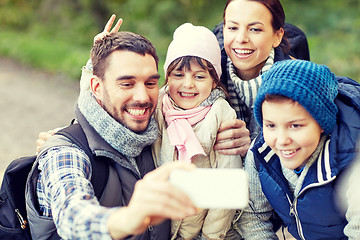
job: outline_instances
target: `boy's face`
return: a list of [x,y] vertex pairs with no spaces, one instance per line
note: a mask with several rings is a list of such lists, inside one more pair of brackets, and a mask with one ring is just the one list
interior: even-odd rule
[[171,71],[168,77],[169,91],[170,96],[175,102],[178,106],[184,109],[191,109],[196,107],[200,105],[210,94],[212,90],[216,85],[214,81],[209,72],[201,67],[196,61],[192,60],[191,63],[191,69],[186,69],[185,67],[180,70],[176,67],[175,69]]
[[148,54],[144,56],[130,51],[121,51],[114,51],[108,58],[109,63],[105,71],[104,80],[96,79],[92,79],[93,92],[104,109],[116,120],[134,132],[140,132],[145,130],[148,125],[150,118],[156,107],[157,103],[159,89],[158,84],[159,75],[158,75],[156,62],[152,56]]
[[282,100],[264,101],[262,105],[263,125],[263,132],[265,141],[279,157],[283,166],[290,169],[301,169],[306,163],[315,150],[319,143],[321,134],[323,131],[320,126],[304,107],[297,102],[287,99],[280,99]]

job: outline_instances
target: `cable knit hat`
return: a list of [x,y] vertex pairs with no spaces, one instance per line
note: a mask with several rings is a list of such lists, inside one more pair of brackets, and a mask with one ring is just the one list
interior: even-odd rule
[[271,69],[262,75],[262,83],[260,87],[255,101],[254,110],[255,117],[258,123],[262,126],[262,104],[265,98],[266,94],[270,95],[275,94],[282,95],[292,99],[300,103],[312,116],[319,124],[326,134],[330,133],[333,129],[336,123],[337,106],[335,105],[334,100],[338,93],[337,81],[334,75],[327,66],[315,64],[309,61],[299,60],[287,60],[278,62],[271,67]]
[[202,58],[206,60],[211,63],[214,67],[220,79],[222,73],[221,66],[221,52],[216,36],[210,30],[205,27],[201,26],[195,26],[190,23],[186,23],[179,26],[175,31],[173,35],[173,39],[168,48],[166,59],[164,66],[165,75],[166,74],[168,66],[175,60],[180,57],[189,56],[194,56]]

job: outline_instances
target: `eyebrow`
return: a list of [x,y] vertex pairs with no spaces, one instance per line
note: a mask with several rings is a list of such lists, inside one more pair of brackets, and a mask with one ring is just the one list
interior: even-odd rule
[[264,26],[265,25],[261,22],[252,22],[247,25],[250,26],[251,26],[259,24]]
[[[252,26],[258,24],[264,25],[264,23],[257,21],[256,22],[252,22],[248,24],[248,26]],[[227,22],[237,25],[239,25],[239,23],[233,20],[231,20],[227,21]]]
[[[306,121],[306,119],[305,118],[301,119],[297,119],[292,121],[286,122],[291,124],[293,124],[291,123],[298,122]],[[271,123],[275,121],[264,119],[263,117],[263,122],[271,122]]]
[[130,75],[125,75],[117,77],[116,81],[117,80],[127,80],[135,78],[134,76]]
[[[116,81],[124,81],[134,79],[135,79],[137,78],[133,75],[122,75],[124,76],[120,76],[116,78]],[[159,74],[156,74],[152,75],[147,78],[148,80],[150,79],[154,79],[158,80],[160,79],[160,75]]]
[[150,75],[149,79],[160,79],[160,75],[159,74],[155,74],[151,76]]

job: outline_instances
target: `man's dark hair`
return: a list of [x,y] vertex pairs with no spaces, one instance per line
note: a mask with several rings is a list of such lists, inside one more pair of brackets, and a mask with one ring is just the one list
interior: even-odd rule
[[130,32],[122,31],[120,32],[114,33],[107,36],[102,39],[95,42],[91,50],[91,59],[93,66],[93,74],[100,78],[104,80],[105,69],[108,65],[108,56],[113,52],[119,50],[124,50],[134,52],[143,55],[150,54],[155,60],[158,68],[158,62],[159,60],[155,48],[151,42],[144,37],[138,34]]

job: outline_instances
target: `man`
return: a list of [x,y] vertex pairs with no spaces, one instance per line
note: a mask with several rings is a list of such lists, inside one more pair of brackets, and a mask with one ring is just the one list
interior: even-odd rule
[[[133,239],[167,239],[169,235],[169,222],[164,219],[180,219],[195,213],[196,209],[185,194],[170,185],[167,180],[170,172],[176,168],[191,169],[190,165],[175,163],[153,170],[155,168],[149,151],[143,150],[156,140],[158,131],[152,115],[158,99],[158,82],[159,76],[157,71],[158,59],[154,47],[146,38],[131,32],[120,32],[108,36],[94,44],[91,53],[91,57],[94,68],[94,76],[91,80],[90,91],[80,93],[75,112],[78,121],[85,133],[91,150],[98,157],[105,157],[111,160],[110,172],[115,172],[117,178],[104,191],[108,190],[112,201],[111,208],[102,206],[102,202],[94,196],[94,188],[90,182],[92,167],[89,159],[84,150],[73,144],[51,147],[44,150],[38,155],[40,173],[35,187],[37,200],[26,199],[31,232],[34,239],[48,239],[56,231],[62,239],[119,239],[134,235],[138,235]],[[59,140],[59,136],[54,136],[50,142]],[[55,227],[49,227],[53,221]],[[37,216],[32,213],[37,212]]]

